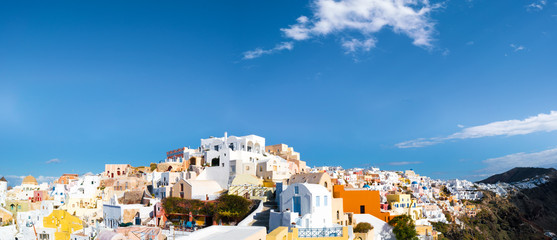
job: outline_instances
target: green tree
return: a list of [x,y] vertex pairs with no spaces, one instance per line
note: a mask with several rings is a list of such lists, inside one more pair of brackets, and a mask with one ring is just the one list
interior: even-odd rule
[[151,162],[150,167],[151,172],[152,172],[157,169],[157,164],[156,163],[152,163]]
[[414,223],[410,216],[405,214],[405,215],[396,216],[388,222],[392,227],[393,225],[393,232],[395,235],[397,240],[417,240],[417,234]]
[[240,196],[234,195],[222,194],[217,201],[218,215],[225,221],[238,221],[242,219],[249,212],[249,208],[251,204],[251,202],[245,198]]

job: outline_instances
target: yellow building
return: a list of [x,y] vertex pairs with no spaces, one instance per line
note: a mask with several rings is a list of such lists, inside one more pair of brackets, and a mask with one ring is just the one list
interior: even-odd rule
[[55,236],[55,240],[69,240],[72,233],[78,230],[83,229],[82,221],[77,217],[73,216],[67,212],[63,210],[54,210],[51,214],[43,218],[43,226],[46,228],[52,228],[56,229]]
[[429,237],[433,240],[437,240],[438,238],[438,233],[435,231],[433,229],[431,225],[416,225],[415,228],[418,235],[421,236]]
[[[287,227],[282,226],[277,228],[267,235],[266,240],[301,240],[310,238],[312,240],[345,240],[349,239],[348,232],[348,227],[337,228],[332,228],[328,230],[333,230],[326,233],[320,233],[313,231],[305,231],[302,227],[301,229],[297,228],[291,228],[291,232]],[[339,230],[335,234],[333,229]],[[336,234],[338,236],[331,236]],[[327,237],[324,235],[329,235]]]
[[13,219],[13,214],[9,211],[2,207],[0,207],[0,226],[6,225],[10,223]]
[[411,207],[412,202],[411,197],[409,194],[388,194],[386,195],[388,204],[391,206],[391,209],[400,208],[407,208]]
[[410,216],[414,220],[420,219],[422,215],[422,211],[421,207],[417,207],[415,201],[410,198],[412,197],[408,194],[386,194],[387,201],[392,210],[394,215],[406,214]]

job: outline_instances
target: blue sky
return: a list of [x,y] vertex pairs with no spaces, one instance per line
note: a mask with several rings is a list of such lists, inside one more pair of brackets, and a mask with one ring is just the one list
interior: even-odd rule
[[21,176],[31,174],[46,179],[66,173],[102,172],[106,163],[129,163],[136,166],[162,160],[167,150],[185,146],[198,147],[199,139],[211,136],[256,134],[265,137],[268,144],[285,143],[293,146],[310,165],[341,165],[345,167],[375,166],[396,170],[411,169],[433,178],[462,178],[474,180],[517,166],[557,166],[557,111],[557,57],[557,1],[454,0],[450,1],[337,0],[282,0],[278,1],[201,1],[194,2],[100,1],[89,3],[71,1],[5,3],[0,11],[0,173],[15,181]]

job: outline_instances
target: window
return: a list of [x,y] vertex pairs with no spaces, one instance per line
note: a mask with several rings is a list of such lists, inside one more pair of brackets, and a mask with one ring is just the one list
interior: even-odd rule
[[184,191],[184,187],[183,183],[179,185],[181,185],[181,191],[183,192]]
[[211,166],[219,166],[220,164],[220,158],[216,157],[218,158],[213,158],[211,161]]
[[295,194],[299,194],[299,187],[297,186],[295,186],[294,189]]
[[337,213],[337,220],[341,219],[340,218],[340,214],[338,210],[337,209],[336,215]]
[[318,207],[320,206],[320,196],[316,196],[316,201],[315,206]]
[[249,171],[250,167],[249,169],[249,166],[246,166],[246,171]]
[[324,206],[327,206],[328,202],[328,197],[326,196],[324,196]]
[[360,208],[360,213],[363,214],[365,213],[365,205],[361,205]]

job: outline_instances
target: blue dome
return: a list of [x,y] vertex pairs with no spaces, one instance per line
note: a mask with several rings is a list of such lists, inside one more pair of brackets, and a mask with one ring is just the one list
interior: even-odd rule
[[372,188],[367,184],[366,184],[362,187],[365,188]]
[[422,188],[425,190],[427,190],[427,187],[423,186]]
[[412,184],[419,184],[415,181],[413,181]]

